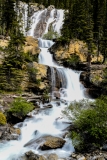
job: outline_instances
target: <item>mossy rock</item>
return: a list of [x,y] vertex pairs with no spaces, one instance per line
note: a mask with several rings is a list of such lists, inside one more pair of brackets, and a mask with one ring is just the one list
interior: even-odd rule
[[7,117],[8,121],[12,123],[13,124],[23,121],[26,117],[28,113],[34,109],[34,107],[32,103],[25,102],[27,101],[25,100],[20,97],[16,98],[11,104],[11,108],[7,111]]
[[0,114],[0,125],[5,125],[7,121],[6,118],[6,117],[1,111]]

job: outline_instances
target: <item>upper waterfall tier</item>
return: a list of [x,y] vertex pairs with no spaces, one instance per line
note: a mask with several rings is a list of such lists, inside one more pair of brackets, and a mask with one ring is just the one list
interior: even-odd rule
[[45,34],[48,33],[49,30],[52,30],[52,32],[57,32],[60,36],[60,30],[63,24],[64,10],[58,10],[54,8],[46,8],[48,9],[40,10],[34,13],[32,17],[30,19],[32,26],[31,24],[30,29],[27,34],[28,36],[32,36],[36,38],[42,37],[44,33]]

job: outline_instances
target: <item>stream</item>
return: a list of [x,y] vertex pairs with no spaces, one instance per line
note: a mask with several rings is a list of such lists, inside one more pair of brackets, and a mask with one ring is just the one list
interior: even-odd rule
[[[21,130],[21,134],[18,141],[14,140],[8,142],[2,143],[0,143],[0,159],[3,160],[19,160],[21,155],[30,150],[32,150],[34,153],[43,155],[47,153],[47,154],[54,153],[58,155],[58,157],[63,158],[69,157],[74,150],[74,148],[70,139],[66,137],[64,139],[66,142],[62,148],[42,151],[39,148],[40,143],[33,146],[26,146],[27,143],[32,140],[35,140],[46,135],[50,135],[58,137],[63,137],[61,136],[65,133],[64,129],[66,129],[70,124],[66,122],[70,122],[62,116],[62,110],[69,105],[71,101],[78,100],[85,98],[84,93],[85,88],[84,87],[79,81],[80,75],[81,72],[72,70],[59,65],[53,59],[52,55],[48,50],[48,48],[52,46],[54,43],[53,41],[40,38],[38,38],[39,44],[41,51],[38,58],[38,63],[49,66],[51,70],[52,88],[55,88],[57,80],[55,77],[54,72],[54,68],[59,76],[57,77],[61,79],[61,87],[58,92],[60,93],[60,95],[59,106],[54,96],[54,89],[53,92],[52,101],[49,103],[54,107],[39,111],[38,114],[35,114],[35,111],[32,111],[32,118],[28,118],[23,121],[20,126],[20,123],[15,125],[16,128],[20,127]],[[58,32],[60,35],[60,30],[63,23],[63,10],[57,10],[57,13],[56,20],[55,22],[54,14],[55,9],[54,8],[51,12],[50,17],[47,22],[47,26],[45,32],[46,34],[48,31],[48,27],[50,23],[54,21],[53,26],[54,30]],[[29,35],[34,37],[34,31],[35,27],[41,18],[43,14],[43,12],[46,12],[46,8],[45,10],[39,11],[34,14],[32,18],[33,19],[32,26],[28,34]],[[48,104],[43,104],[41,102],[40,107],[43,108]]]

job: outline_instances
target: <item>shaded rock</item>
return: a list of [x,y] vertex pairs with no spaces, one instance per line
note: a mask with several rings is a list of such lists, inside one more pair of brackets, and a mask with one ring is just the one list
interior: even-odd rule
[[107,144],[104,144],[102,148],[103,151],[107,151]]
[[91,70],[90,75],[90,82],[96,86],[102,85],[101,84],[104,79],[104,71],[102,70]]
[[0,126],[0,140],[17,140],[19,136],[21,133],[20,129],[18,128],[11,127],[7,125],[5,126]]
[[41,155],[35,154],[31,151],[26,152],[25,154],[27,158],[27,160],[46,160],[46,158]]
[[57,100],[56,105],[59,106],[60,106],[60,101],[58,102]]
[[92,98],[98,98],[101,94],[101,88],[99,87],[98,89],[96,86],[92,86],[94,87],[87,88],[85,92],[84,93],[85,96],[89,98],[89,97]]

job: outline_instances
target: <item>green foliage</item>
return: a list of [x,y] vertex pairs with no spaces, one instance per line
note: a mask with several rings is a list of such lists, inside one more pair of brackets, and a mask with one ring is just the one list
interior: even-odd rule
[[78,129],[73,132],[73,134],[71,131],[71,136],[73,139],[74,147],[75,145],[76,149],[80,150],[84,149],[87,145],[88,144],[94,144],[98,146],[99,146],[104,143],[104,142],[107,138],[107,106],[106,101],[107,103],[107,97],[105,96],[101,96],[101,97],[97,99],[93,102],[84,101],[76,102],[72,103],[63,113],[74,123],[74,126]]
[[47,88],[48,89],[44,90],[42,98],[42,102],[45,103],[49,101],[49,89]]
[[36,78],[36,75],[38,71],[37,69],[32,67],[28,67],[29,80],[29,84],[30,82],[34,87],[34,84],[39,86],[41,81],[41,80]]
[[18,117],[22,117],[26,116],[26,114],[30,112],[30,111],[34,109],[34,107],[32,103],[25,102],[27,101],[23,99],[19,97],[20,98],[16,98],[11,104],[11,108],[8,110],[8,114],[18,115],[16,116]]
[[0,90],[9,91],[18,91],[22,88],[20,88],[21,81],[22,83],[23,74],[22,70],[16,70],[16,69],[11,67],[11,68],[8,69],[7,66],[3,65],[1,65],[0,68]]
[[6,118],[5,116],[1,111],[0,113],[0,125],[5,125],[7,121],[6,122]]
[[54,32],[52,26],[51,29],[47,32],[49,33],[44,34],[43,39],[46,39],[51,40],[55,39],[59,37],[59,34],[56,32]]
[[70,65],[74,65],[74,66],[78,64],[80,61],[80,59],[78,55],[74,54],[73,53],[70,57],[70,58],[67,59],[67,64]]
[[28,53],[24,53],[25,62],[34,62],[32,61],[38,62],[38,54],[32,55],[32,53],[30,52],[26,52]]

